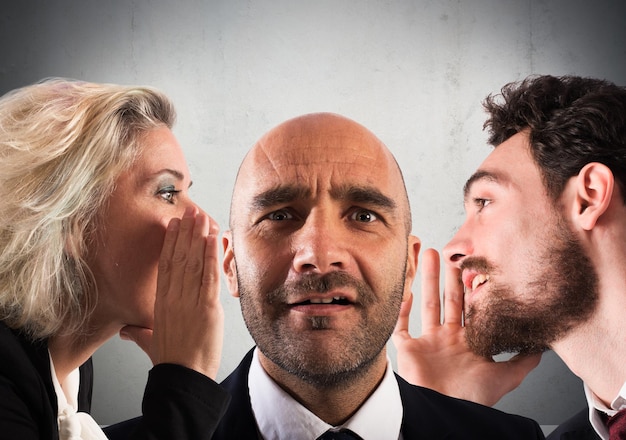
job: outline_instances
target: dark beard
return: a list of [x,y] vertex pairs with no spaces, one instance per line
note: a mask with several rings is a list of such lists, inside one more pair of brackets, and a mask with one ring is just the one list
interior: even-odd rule
[[[342,341],[344,346],[332,353],[321,352],[302,335],[297,333],[287,333],[282,324],[280,308],[275,316],[263,316],[255,310],[254,304],[249,298],[254,295],[240,277],[239,279],[240,299],[245,322],[260,351],[277,366],[307,383],[324,388],[346,387],[365,374],[384,348],[393,330],[398,315],[404,287],[404,272],[397,271],[402,277],[393,285],[393,293],[386,300],[379,313],[368,318],[368,311],[377,301],[376,296],[369,285],[343,272],[332,272],[322,275],[310,275],[302,278],[296,282],[285,284],[267,294],[267,300],[272,303],[283,304],[293,295],[312,292],[323,293],[342,287],[349,286],[358,292],[358,307],[361,311],[363,319],[358,327]],[[322,316],[310,318],[311,330],[323,331],[329,328],[330,318]]]
[[[586,321],[594,312],[598,297],[597,287],[598,277],[592,264],[579,242],[564,222],[560,222],[552,244],[547,250],[539,263],[546,269],[525,286],[525,292],[520,292],[516,295],[510,286],[494,285],[486,292],[488,298],[477,306],[471,304],[466,315],[466,339],[470,349],[478,355],[489,357],[501,353],[538,353],[549,349],[554,342],[578,325]],[[484,258],[469,258],[463,262],[462,267],[478,267],[488,273],[494,269]],[[527,298],[524,300],[515,299],[519,297]]]

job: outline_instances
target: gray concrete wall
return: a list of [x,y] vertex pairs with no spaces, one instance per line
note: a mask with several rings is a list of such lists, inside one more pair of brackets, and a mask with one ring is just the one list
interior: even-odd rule
[[[362,123],[378,135],[396,155],[405,175],[414,214],[413,232],[420,236],[424,246],[442,248],[463,220],[461,185],[489,151],[481,128],[484,117],[480,103],[487,93],[497,91],[504,84],[533,73],[574,74],[603,77],[626,85],[626,3],[620,0],[477,0],[471,1],[383,0],[330,0],[308,1],[280,0],[182,0],[169,2],[153,0],[114,1],[92,0],[4,0],[0,9],[0,92],[50,76],[65,76],[94,81],[156,85],[175,101],[180,117],[174,131],[183,146],[193,174],[195,199],[226,229],[232,183],[242,157],[254,141],[269,128],[290,117],[314,111],[336,111]],[[139,348],[115,338],[95,355],[96,373],[94,415],[100,423],[112,423],[138,414],[149,363]],[[544,424],[557,424],[584,404],[581,383],[549,352],[522,386],[499,402],[498,408],[532,417]],[[223,289],[226,324],[224,354],[220,379],[233,369],[252,343],[241,318],[238,302]],[[412,322],[413,334],[419,334],[420,322],[416,315]]]

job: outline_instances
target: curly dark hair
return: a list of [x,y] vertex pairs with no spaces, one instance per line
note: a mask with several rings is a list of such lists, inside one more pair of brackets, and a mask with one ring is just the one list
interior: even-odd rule
[[573,76],[545,76],[530,76],[523,81],[506,84],[499,95],[489,95],[483,104],[490,116],[483,126],[488,129],[490,144],[497,146],[516,133],[527,130],[532,154],[541,171],[547,193],[555,201],[559,198],[567,181],[578,173],[589,162],[599,162],[611,169],[626,204],[626,111],[626,89],[606,80]]

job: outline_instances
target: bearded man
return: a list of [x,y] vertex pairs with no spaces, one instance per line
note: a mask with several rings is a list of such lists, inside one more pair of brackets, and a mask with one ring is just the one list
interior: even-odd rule
[[[408,335],[408,306],[404,306],[394,338],[399,350],[399,371],[409,382],[432,386],[443,392],[491,405],[522,380],[527,368],[506,369],[523,359],[538,359],[534,357],[518,357],[509,362],[494,363],[491,356],[504,352],[531,355],[551,348],[583,382],[589,407],[557,429],[549,438],[606,439],[626,438],[626,421],[619,422],[626,409],[626,264],[626,89],[604,80],[571,76],[537,76],[504,87],[500,96],[489,96],[484,104],[490,116],[486,123],[494,149],[467,182],[463,193],[467,219],[443,251],[447,266],[445,299],[447,323],[433,327],[433,334],[454,334],[457,338],[439,338],[440,348],[448,344],[447,353],[454,352],[457,361],[446,371],[438,369],[437,385],[423,374],[422,363],[435,362],[419,353],[424,341]],[[437,254],[430,249],[424,277],[430,280],[438,279]],[[424,291],[429,300],[439,303],[438,288],[433,280]],[[445,377],[454,377],[459,385],[453,390]],[[470,350],[462,363],[464,342]],[[461,370],[462,364],[472,364],[472,369]],[[445,363],[441,356],[435,364]]]

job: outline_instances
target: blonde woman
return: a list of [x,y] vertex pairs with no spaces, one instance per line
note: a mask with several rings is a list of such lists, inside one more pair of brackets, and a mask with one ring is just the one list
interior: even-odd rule
[[191,179],[181,148],[170,130],[176,114],[169,100],[154,89],[51,79],[10,92],[0,99],[0,186],[3,192],[0,214],[0,437],[16,439],[99,439],[107,437],[88,414],[91,394],[91,355],[115,333],[136,342],[153,360],[143,400],[143,415],[133,438],[210,438],[229,398],[214,381],[222,350],[223,314],[218,298],[217,225],[189,199]]

